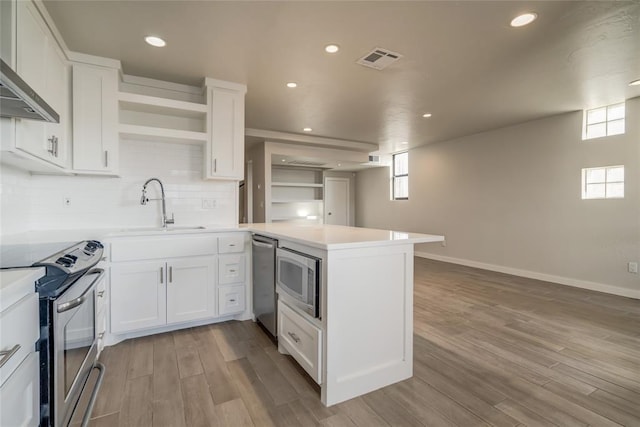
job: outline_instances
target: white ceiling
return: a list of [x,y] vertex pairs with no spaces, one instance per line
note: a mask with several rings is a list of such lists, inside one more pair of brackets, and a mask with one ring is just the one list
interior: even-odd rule
[[[352,1],[77,1],[45,0],[45,5],[71,50],[122,60],[124,73],[189,84],[200,84],[204,76],[247,84],[246,126],[250,128],[303,134],[302,127],[313,127],[312,135],[380,144],[382,153],[441,141],[559,113],[578,110],[640,96],[640,86],[628,87],[629,81],[640,78],[640,1],[538,1],[452,1],[448,2]],[[355,61],[377,46],[401,53],[403,58],[382,72],[356,65]],[[509,27],[510,18],[524,11],[535,11],[540,16],[533,24],[518,29]],[[144,35],[159,35],[167,41],[166,48],[153,48],[143,42]],[[342,47],[336,55],[326,54],[322,48],[330,42]],[[298,82],[298,89],[288,89],[285,85],[289,81]],[[434,115],[430,119],[421,118],[426,111]]]

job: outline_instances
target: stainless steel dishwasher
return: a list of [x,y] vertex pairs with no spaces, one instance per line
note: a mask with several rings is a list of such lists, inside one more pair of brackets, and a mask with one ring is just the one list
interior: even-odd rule
[[275,338],[277,337],[277,305],[275,289],[275,264],[276,250],[278,241],[271,238],[259,235],[253,235],[252,243],[253,293],[253,312],[258,322]]

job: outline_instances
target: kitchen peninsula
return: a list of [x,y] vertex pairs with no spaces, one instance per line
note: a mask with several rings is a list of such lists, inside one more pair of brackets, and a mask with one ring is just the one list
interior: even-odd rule
[[[444,236],[329,225],[298,226],[289,224],[272,223],[268,224],[252,224],[241,226],[251,232],[278,239],[277,245],[322,259],[320,302],[321,319],[314,323],[309,322],[302,313],[293,313],[285,303],[284,312],[291,316],[288,320],[294,324],[296,341],[292,342],[286,334],[279,334],[279,350],[292,355],[321,386],[321,396],[323,404],[330,406],[388,385],[411,377],[413,372],[413,266],[414,243],[444,242]],[[297,341],[306,338],[317,344],[310,348]],[[283,309],[281,300],[279,307],[281,320]]]
[[110,272],[106,290],[107,323],[99,322],[102,345],[113,345],[126,339],[229,320],[248,320],[251,316],[250,233],[264,235],[278,240],[278,246],[320,259],[320,317],[313,318],[280,300],[279,325],[294,328],[279,332],[279,350],[292,356],[321,387],[321,401],[330,406],[410,377],[413,372],[413,268],[414,243],[443,242],[444,236],[329,225],[305,225],[270,223],[234,226],[121,228],[30,232],[5,240],[4,244],[16,242],[47,245],[68,240],[96,239],[104,243],[106,259],[100,266]]

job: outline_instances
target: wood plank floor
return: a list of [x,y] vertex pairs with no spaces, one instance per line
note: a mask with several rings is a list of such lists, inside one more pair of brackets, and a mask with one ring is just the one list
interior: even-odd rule
[[640,426],[640,301],[434,261],[415,258],[414,378],[326,409],[319,401],[319,389],[289,356],[282,356],[254,322],[229,322],[127,341],[105,349],[101,357],[108,370],[92,416],[93,426],[381,426]]

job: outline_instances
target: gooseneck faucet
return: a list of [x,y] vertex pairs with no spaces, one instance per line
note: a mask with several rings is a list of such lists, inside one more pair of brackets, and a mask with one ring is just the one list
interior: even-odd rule
[[151,199],[147,198],[146,191],[147,186],[150,182],[155,181],[159,184],[161,192],[162,214],[162,227],[166,229],[168,224],[174,224],[175,221],[172,213],[172,219],[167,219],[166,211],[165,196],[164,187],[161,181],[157,178],[150,178],[145,182],[143,186],[141,199],[140,201],[141,205],[146,205],[149,200],[159,200],[157,199]]

